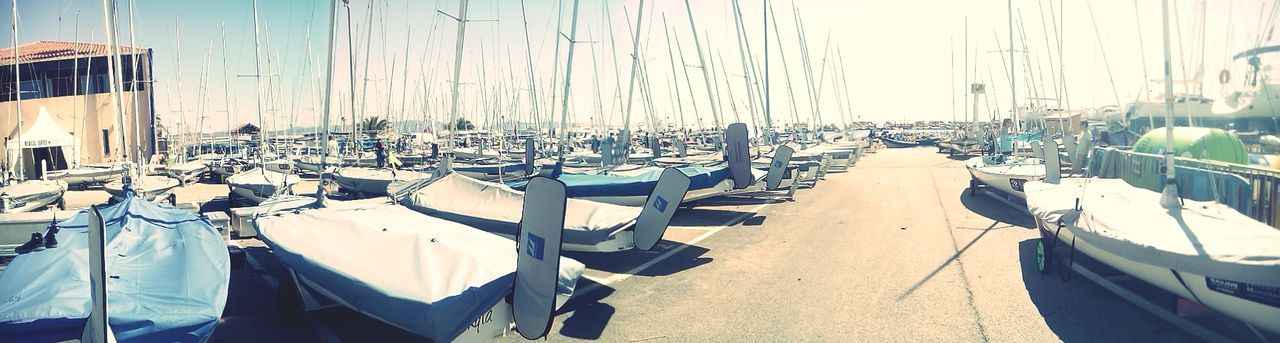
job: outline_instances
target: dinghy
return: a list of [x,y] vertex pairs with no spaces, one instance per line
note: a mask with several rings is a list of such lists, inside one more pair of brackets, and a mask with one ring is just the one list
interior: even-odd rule
[[[321,167],[321,161],[322,157],[318,156],[305,156],[294,159],[295,168],[299,171],[318,175],[324,172]],[[342,165],[342,159],[337,157],[330,156],[325,160],[325,164],[332,168]]]
[[[549,321],[552,310],[565,302],[572,293],[584,267],[580,262],[559,256],[565,202],[562,189],[560,195],[523,203],[525,214],[541,205],[542,212],[521,224],[521,243],[454,222],[422,214],[384,199],[345,201],[326,200],[324,207],[317,207],[313,198],[271,200],[260,205],[254,224],[276,257],[288,268],[292,287],[281,287],[279,297],[304,310],[319,308],[322,301],[329,301],[436,342],[488,340],[506,331],[512,321],[512,310],[519,312],[523,303],[532,300],[549,305],[543,319]],[[531,299],[520,279],[540,276],[542,280],[535,283],[552,287]],[[535,228],[534,224],[548,220],[554,223]],[[514,297],[514,304],[503,300],[510,294]],[[524,334],[520,319],[516,319],[518,329]],[[535,325],[534,331],[545,331],[545,327]],[[525,261],[526,256],[539,258],[533,262]],[[536,268],[527,263],[543,263]]]
[[42,209],[49,205],[57,203],[61,209],[66,206],[62,204],[62,198],[68,187],[66,182],[59,180],[27,180],[0,187],[0,213],[9,213],[26,212],[38,209]]
[[202,175],[208,170],[208,166],[202,161],[197,160],[187,162],[164,166],[157,168],[156,172],[169,177],[176,179],[183,185],[199,180]]
[[891,148],[908,148],[920,146],[920,143],[913,141],[908,141],[900,140],[885,136],[880,136],[879,139],[884,142],[886,147]]
[[238,201],[255,205],[273,196],[292,193],[292,186],[300,182],[300,176],[268,170],[259,170],[255,169],[236,174],[226,179],[232,201]]
[[1063,179],[1061,184],[1034,182],[1028,184],[1027,205],[1042,233],[1043,255],[1050,259],[1055,246],[1073,249],[1119,270],[1184,298],[1194,300],[1218,311],[1269,331],[1280,333],[1280,231],[1261,223],[1217,202],[1184,200],[1182,206],[1172,209],[1159,206],[1160,193],[1131,186],[1122,179]]
[[111,163],[101,163],[99,164],[86,164],[76,168],[61,170],[49,171],[44,174],[46,180],[60,180],[66,182],[69,187],[77,188],[83,190],[95,185],[99,185],[119,179],[124,175],[124,169],[122,165]]
[[134,178],[127,178],[110,182],[103,186],[104,190],[112,195],[113,199],[120,200],[126,198],[125,183],[126,180],[130,181],[133,192],[139,197],[145,200],[151,201],[162,195],[169,193],[172,189],[179,186],[179,181],[170,177],[155,175],[145,175]]
[[1037,159],[1029,158],[1008,157],[1002,160],[996,156],[978,156],[970,159],[966,162],[966,166],[975,181],[1021,199],[1026,197],[1024,190],[1025,182],[1042,180],[1045,176],[1045,165]]
[[403,170],[379,169],[360,167],[346,167],[338,169],[333,175],[333,180],[337,183],[341,190],[357,198],[363,198],[387,195],[387,188],[392,182],[400,180],[414,180],[430,178],[430,173]]
[[[525,193],[511,188],[503,184],[481,181],[459,173],[451,173],[439,178],[401,187],[394,193],[400,204],[424,214],[468,225],[509,238],[514,238],[522,216],[515,209],[520,208],[525,200]],[[567,199],[563,241],[565,250],[578,251],[607,252],[628,250],[636,247],[635,236],[661,238],[671,216],[642,217],[642,207],[624,206],[581,199]],[[683,197],[687,190],[688,178],[679,172],[670,172],[661,176],[669,179],[659,181],[653,192],[665,190],[677,195],[664,197],[658,193],[647,195],[648,203],[663,202],[659,212],[674,212],[677,206],[665,205],[673,198]],[[654,232],[634,232],[643,228]],[[641,245],[641,250],[647,250],[652,246]]]
[[[0,302],[0,340],[20,342],[47,342],[81,339],[94,304],[104,305],[106,318],[115,339],[121,342],[202,342],[208,340],[217,325],[226,304],[230,271],[229,254],[221,236],[207,219],[192,212],[130,196],[115,204],[100,208],[101,223],[105,223],[105,264],[105,295],[91,295],[90,209],[57,224],[57,246],[20,255],[13,259],[0,276],[0,292],[7,300]],[[110,299],[110,307],[105,307],[106,299]]]

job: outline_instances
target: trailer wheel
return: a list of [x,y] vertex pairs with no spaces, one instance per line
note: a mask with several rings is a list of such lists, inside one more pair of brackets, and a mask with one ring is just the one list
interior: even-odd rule
[[1035,254],[1037,271],[1042,274],[1047,274],[1052,270],[1053,262],[1053,251],[1045,243],[1044,237],[1037,240]]
[[291,282],[282,282],[276,290],[276,295],[277,315],[280,322],[288,326],[295,326],[301,323],[303,314],[302,301],[300,294],[295,285]]
[[56,208],[59,210],[65,210],[67,209],[66,202],[65,198],[61,197],[60,196],[58,200],[56,203]]
[[977,196],[977,192],[978,188],[977,181],[976,179],[971,179],[969,183],[969,192],[971,197],[973,196]]

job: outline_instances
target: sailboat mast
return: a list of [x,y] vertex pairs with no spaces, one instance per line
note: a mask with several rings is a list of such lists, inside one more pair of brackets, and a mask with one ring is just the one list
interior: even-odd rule
[[233,113],[231,102],[233,94],[230,89],[230,79],[229,68],[227,65],[227,48],[225,36],[225,23],[220,21],[220,30],[222,50],[222,61],[224,72],[224,101],[227,112],[227,120],[226,125],[228,137],[228,141],[227,150],[229,155],[234,144],[235,136],[232,131]]
[[19,68],[20,62],[18,44],[18,21],[16,0],[12,0],[12,31],[14,48],[13,49],[14,54],[15,94],[15,105],[17,116],[17,137],[18,153],[17,164],[15,169],[18,180],[22,180],[24,172],[23,163],[25,158],[23,156],[22,118],[21,95],[22,92],[20,71]]
[[[633,106],[637,74],[640,60],[639,55],[640,37],[643,20],[643,7],[645,0],[640,0],[637,12],[637,17],[635,31],[633,38],[633,52],[630,57],[632,59],[626,106],[623,115],[623,129],[619,137],[622,142],[630,143],[630,120]],[[624,156],[629,153],[629,149],[624,150]],[[566,78],[566,95],[568,81]],[[569,49],[572,51],[572,42]],[[574,24],[576,26],[576,17]]]
[[[261,125],[265,123],[264,113],[262,107],[262,95],[260,63],[259,25],[257,7],[257,0],[253,0],[253,15],[255,39],[255,75],[255,82],[256,92],[255,97],[258,116],[258,120]],[[259,150],[258,154],[259,160],[264,166],[262,169],[265,170],[265,165],[266,141],[265,139],[266,127],[259,127]]]
[[142,158],[142,147],[140,138],[141,134],[140,105],[138,99],[138,80],[140,76],[138,52],[132,48],[138,46],[134,29],[136,16],[135,5],[135,1],[131,0],[129,3],[129,36],[131,48],[130,55],[132,70],[131,87],[130,89],[133,106],[134,143],[137,150],[135,156],[140,164],[144,161]]
[[560,134],[561,138],[558,157],[560,165],[562,166],[565,158],[564,153],[565,147],[568,143],[569,135],[567,134],[568,124],[567,120],[569,103],[570,79],[574,54],[578,21],[579,6],[580,0],[574,0],[569,41],[569,45],[567,53],[566,70],[564,82],[564,92],[561,101],[561,123]]
[[[689,19],[691,31],[699,59],[707,91],[713,118],[715,125],[715,130],[721,130],[723,127],[721,123],[721,115],[719,111],[714,88],[715,83],[711,80],[711,76],[701,47],[699,35],[697,31],[691,6],[689,0],[685,0],[686,10]],[[716,146],[717,150],[721,148],[718,140]]]
[[[114,0],[104,0],[104,13],[105,29],[107,37],[107,41],[110,46],[111,58],[109,65],[109,78],[111,83],[110,87],[116,110],[116,120],[115,127],[119,134],[121,148],[116,150],[118,151],[117,157],[119,161],[123,161],[123,157],[122,150],[127,141],[124,132],[125,123],[123,118],[125,111],[122,94],[122,77],[120,74],[122,66],[119,43],[116,33],[115,23],[117,16],[114,3]],[[134,170],[140,174],[141,170]],[[16,28],[15,30],[15,43],[16,41]]]
[[1165,105],[1165,147],[1164,151],[1165,167],[1165,182],[1160,203],[1167,208],[1177,208],[1181,206],[1179,197],[1179,193],[1175,179],[1175,161],[1173,148],[1174,142],[1173,113],[1174,108],[1170,42],[1169,31],[1169,5],[1168,0],[1162,1],[1163,44]]
[[1008,0],[1008,19],[1009,41],[1009,65],[1010,67],[1009,72],[1012,109],[1011,116],[1013,119],[1014,133],[1017,133],[1019,125],[1018,120],[1018,113],[1016,85],[1016,75],[1017,71],[1015,66],[1016,60],[1014,55],[1015,51],[1015,43],[1013,29],[1013,19],[1012,0]]
[[455,55],[455,62],[452,80],[452,94],[450,115],[450,119],[446,125],[449,127],[449,132],[447,146],[447,154],[440,169],[444,172],[451,171],[453,145],[455,144],[455,133],[457,129],[459,98],[463,51],[467,16],[468,0],[460,0],[459,17],[455,18],[459,24],[456,40]]
[[[329,152],[330,127],[331,103],[333,88],[334,54],[336,54],[335,43],[336,45],[337,15],[337,1],[330,1],[330,26],[328,38],[328,51],[326,58],[324,96],[322,105],[323,116],[321,125],[322,129],[320,134],[321,146],[321,155],[320,164],[322,172],[327,170],[327,164],[330,151]],[[324,198],[324,182],[317,183],[317,201],[322,202]]]

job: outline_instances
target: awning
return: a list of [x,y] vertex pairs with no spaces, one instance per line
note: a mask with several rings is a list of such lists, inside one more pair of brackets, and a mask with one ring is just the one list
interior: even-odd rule
[[[76,140],[75,136],[60,127],[50,116],[46,108],[40,107],[38,116],[28,129],[22,132],[22,148],[69,147],[74,146]],[[18,148],[18,142],[16,132],[11,132],[7,145],[7,149],[14,150]]]

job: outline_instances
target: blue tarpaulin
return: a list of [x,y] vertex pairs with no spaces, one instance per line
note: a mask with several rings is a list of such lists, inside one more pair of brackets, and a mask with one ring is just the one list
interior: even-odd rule
[[[227,299],[230,265],[227,249],[221,236],[208,220],[192,212],[130,196],[117,204],[100,209],[106,224],[106,263],[109,325],[120,342],[200,342],[208,339],[222,314]],[[80,338],[90,310],[89,257],[87,226],[88,214],[83,211],[60,223],[59,247],[17,256],[0,276],[0,341],[59,341]]]

